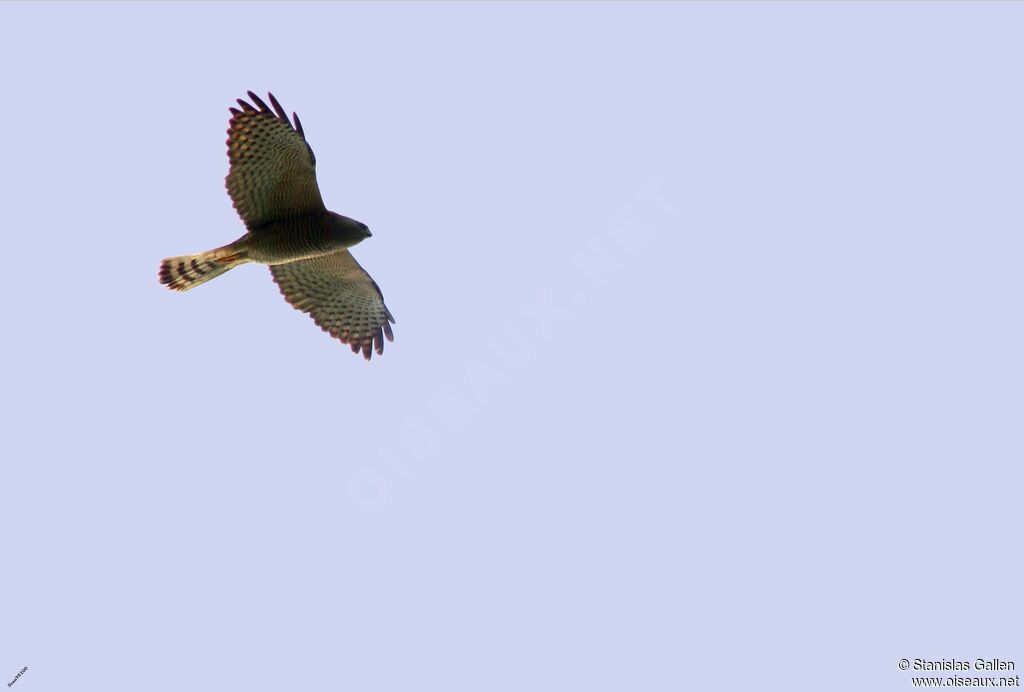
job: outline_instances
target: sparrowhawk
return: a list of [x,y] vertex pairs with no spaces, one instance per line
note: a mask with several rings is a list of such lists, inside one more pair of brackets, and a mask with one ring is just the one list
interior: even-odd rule
[[231,108],[227,144],[230,166],[226,181],[228,193],[248,232],[227,246],[194,255],[166,258],[160,266],[159,280],[173,290],[185,291],[216,277],[241,264],[252,262],[267,264],[285,299],[295,308],[310,315],[318,326],[370,361],[372,349],[382,355],[385,337],[393,342],[392,315],[384,303],[380,289],[346,249],[372,235],[365,224],[325,209],[317,184],[314,155],[305,138],[301,122],[294,112],[291,121],[273,94],[267,94],[273,109],[251,91],[247,92],[251,103],[238,98],[240,108]]

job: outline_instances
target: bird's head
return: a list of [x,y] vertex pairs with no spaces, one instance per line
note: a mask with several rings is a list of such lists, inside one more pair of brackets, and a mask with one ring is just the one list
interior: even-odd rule
[[347,247],[357,244],[363,240],[372,236],[372,234],[366,224],[333,212],[329,212],[332,223],[332,227],[339,240]]

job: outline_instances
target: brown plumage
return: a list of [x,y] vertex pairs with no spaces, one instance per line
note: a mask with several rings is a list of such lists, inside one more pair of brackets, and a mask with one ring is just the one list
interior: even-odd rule
[[315,177],[315,159],[296,113],[290,119],[273,94],[268,94],[272,107],[251,91],[247,92],[252,103],[238,99],[239,108],[232,108],[227,143],[230,166],[225,185],[235,208],[247,228],[247,233],[231,244],[207,252],[164,259],[159,272],[160,282],[174,290],[185,291],[212,279],[239,265],[251,262],[267,264],[284,297],[292,306],[310,315],[318,326],[369,360],[373,350],[382,355],[384,339],[393,340],[392,318],[378,286],[346,249],[372,235],[365,224],[325,209]]

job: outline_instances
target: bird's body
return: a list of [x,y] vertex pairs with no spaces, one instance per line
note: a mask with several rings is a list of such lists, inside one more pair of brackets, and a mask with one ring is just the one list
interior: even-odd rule
[[251,262],[270,265],[273,276],[286,300],[296,308],[310,314],[319,326],[370,360],[371,349],[383,353],[383,338],[394,339],[390,325],[394,321],[376,284],[356,262],[347,249],[372,235],[365,224],[325,209],[315,180],[315,159],[306,141],[297,115],[294,128],[272,93],[270,97],[274,112],[252,92],[248,93],[259,109],[239,99],[242,110],[232,109],[228,146],[231,167],[225,184],[248,232],[233,243],[207,252],[165,259],[161,264],[160,281],[173,290],[185,291],[208,281],[236,266]]
[[236,242],[244,246],[250,261],[271,265],[315,257],[346,249],[358,243],[369,234],[364,224],[332,212],[326,212],[265,223],[252,229]]

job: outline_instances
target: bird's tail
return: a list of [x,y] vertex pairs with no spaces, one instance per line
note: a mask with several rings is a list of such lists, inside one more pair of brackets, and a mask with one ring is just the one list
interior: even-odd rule
[[238,247],[238,242],[206,252],[185,256],[167,258],[162,261],[159,273],[160,282],[172,290],[183,291],[188,290],[219,276],[234,267],[249,261],[244,248]]

